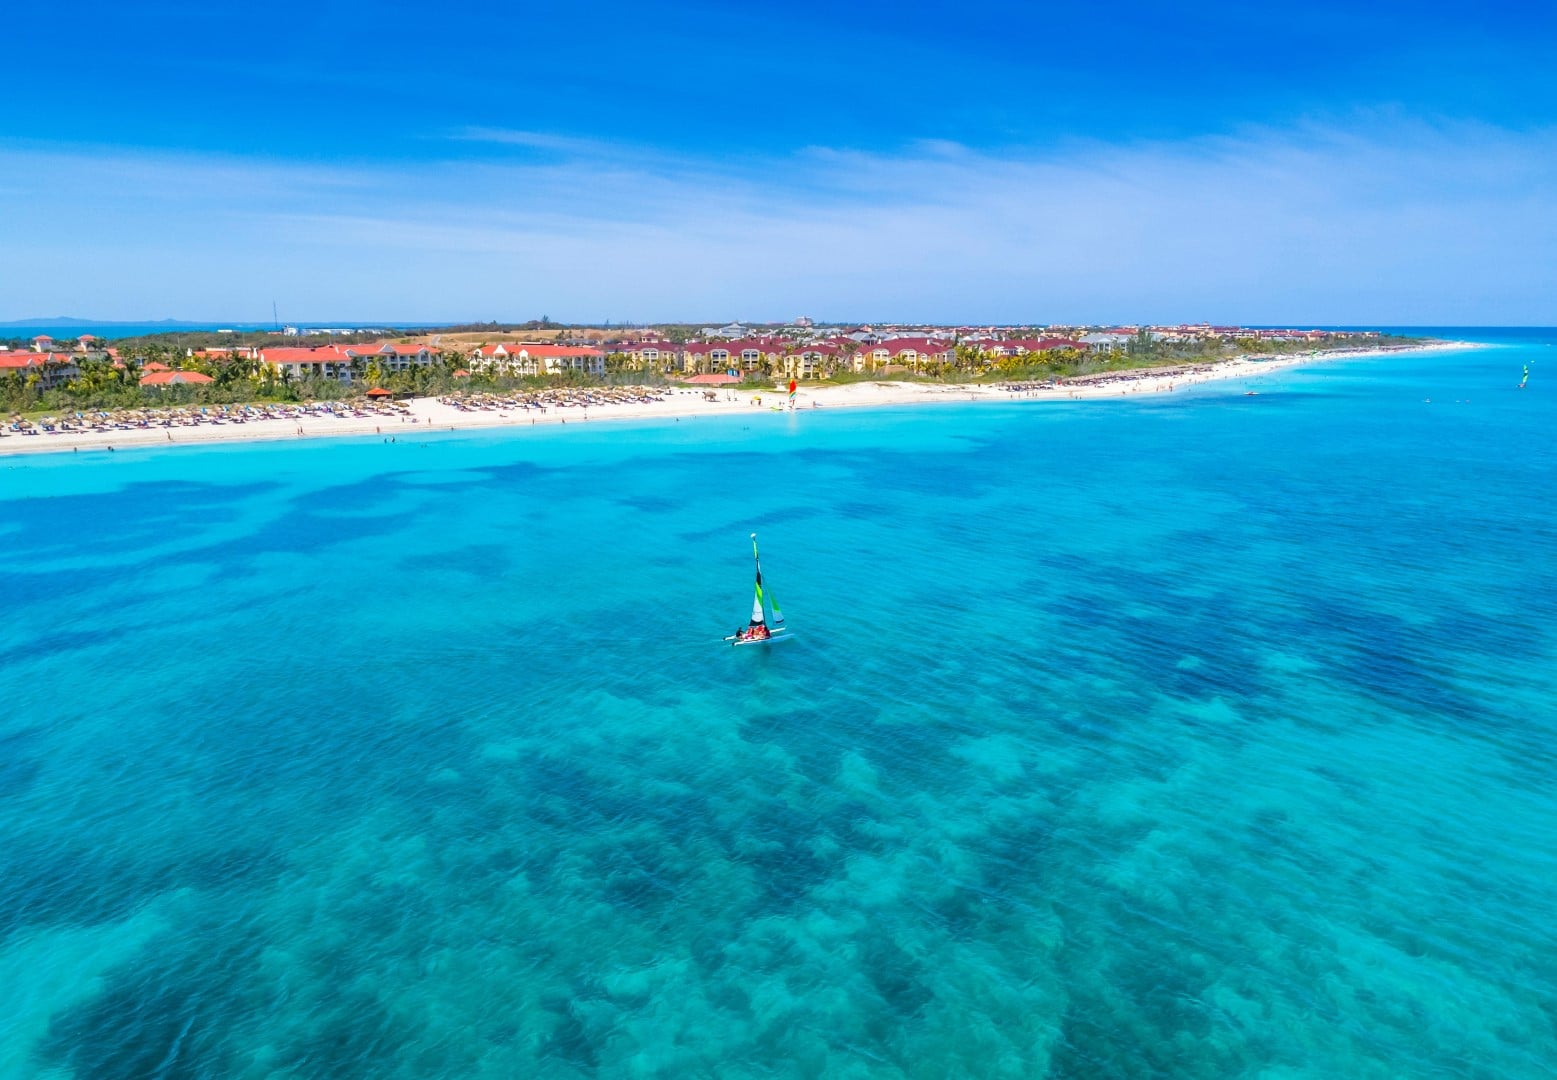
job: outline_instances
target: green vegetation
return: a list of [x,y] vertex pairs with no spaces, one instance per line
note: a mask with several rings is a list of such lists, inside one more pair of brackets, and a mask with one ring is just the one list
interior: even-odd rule
[[[477,368],[469,375],[454,374],[468,366],[467,358],[455,352],[394,372],[373,357],[351,361],[351,383],[325,378],[291,378],[247,357],[191,356],[189,351],[278,344],[275,335],[179,332],[114,342],[126,366],[117,366],[108,358],[74,358],[81,376],[62,386],[44,390],[39,372],[0,374],[0,408],[9,413],[186,405],[349,400],[377,386],[402,394],[434,396],[468,389],[487,392],[526,391],[562,386],[666,384],[671,376],[660,365],[636,361],[619,352],[606,356],[606,376],[601,380],[576,372],[540,377],[490,375]],[[948,383],[1061,380],[1118,371],[1215,362],[1241,355],[1274,357],[1373,346],[1405,347],[1424,340],[1390,335],[1336,337],[1320,342],[1274,340],[1250,336],[1230,341],[1156,342],[1144,331],[1111,352],[1063,348],[1006,357],[992,355],[973,343],[958,344],[952,361],[909,369],[895,365],[854,373],[850,349],[833,361],[824,381],[839,384],[886,379]],[[210,376],[212,383],[141,387],[140,369],[151,363]],[[767,361],[743,380],[742,389],[766,389],[783,376],[782,366]],[[382,340],[382,335],[321,336],[297,344],[343,344]],[[691,335],[691,326],[661,328],[673,339]],[[523,326],[534,329],[558,327],[544,318]]]
[[138,367],[116,368],[109,359],[76,360],[82,375],[61,387],[43,390],[38,373],[0,375],[0,409],[7,413],[65,412],[78,410],[278,402],[352,400],[375,386],[415,396],[436,396],[463,390],[524,392],[566,386],[665,384],[665,378],[653,373],[610,373],[603,381],[575,372],[529,377],[488,375],[478,371],[468,376],[455,376],[466,362],[458,355],[400,371],[386,371],[375,359],[353,362],[351,384],[327,378],[293,379],[253,360],[200,357],[177,359],[166,351],[151,350],[144,362],[159,362],[176,370],[193,371],[210,376],[214,382],[141,387]]
[[1424,339],[1395,336],[1336,338],[1318,342],[1273,340],[1254,337],[1239,338],[1233,341],[1201,340],[1186,342],[1156,341],[1143,331],[1127,341],[1124,347],[1110,351],[1061,348],[1006,357],[991,355],[972,343],[956,346],[954,362],[927,366],[912,372],[897,370],[830,376],[832,382],[861,381],[886,375],[898,379],[944,382],[992,382],[1067,379],[1121,371],[1212,363],[1241,356],[1285,356],[1377,346],[1400,347],[1421,344]]

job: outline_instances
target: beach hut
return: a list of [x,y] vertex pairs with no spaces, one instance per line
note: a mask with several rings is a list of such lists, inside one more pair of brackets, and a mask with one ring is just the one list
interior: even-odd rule
[[367,396],[376,399],[381,399],[393,396],[393,392],[382,387],[375,387],[367,390]]

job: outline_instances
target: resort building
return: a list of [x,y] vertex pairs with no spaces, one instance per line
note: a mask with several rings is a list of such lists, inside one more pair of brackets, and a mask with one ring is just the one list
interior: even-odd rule
[[782,363],[788,347],[781,339],[754,338],[719,342],[689,343],[683,347],[686,370],[708,372],[731,371],[750,373],[766,370],[776,370]]
[[731,348],[735,355],[737,369],[746,373],[751,373],[774,367],[781,364],[787,347],[783,341],[776,339],[747,339],[731,342]]
[[1084,341],[1059,337],[1046,337],[1038,339],[1009,339],[973,342],[983,353],[1003,357],[1011,357],[1023,354],[1040,353],[1060,349],[1072,349],[1078,351],[1086,351],[1088,347]]
[[404,345],[389,343],[372,343],[359,345],[334,345],[309,348],[295,347],[271,347],[255,350],[256,358],[283,377],[298,378],[311,376],[328,378],[345,383],[351,383],[354,377],[363,373],[369,364],[376,364],[384,372],[401,372],[431,363],[438,350],[424,345]]
[[50,352],[22,352],[0,351],[0,375],[16,375],[25,380],[36,377],[38,388],[44,390],[53,389],[66,383],[80,375],[80,370],[70,354]]
[[854,370],[858,372],[893,364],[916,368],[937,363],[951,363],[955,356],[954,346],[950,343],[931,338],[914,337],[910,338],[892,338],[863,346],[854,357]]
[[624,355],[636,366],[651,370],[663,370],[670,371],[679,370],[682,358],[681,347],[672,342],[659,340],[621,342],[611,347],[610,351]]
[[605,375],[605,352],[595,347],[523,343],[503,343],[498,345],[482,346],[470,354],[470,364],[488,371],[514,376],[552,375],[572,371],[598,377]]
[[818,343],[804,346],[784,357],[784,375],[789,378],[810,379],[823,378],[844,361],[845,351],[835,344]]
[[308,348],[290,347],[263,348],[259,354],[260,362],[270,368],[282,379],[297,379],[311,377],[329,378],[345,383],[351,383],[353,358],[344,355],[333,347]]
[[218,360],[226,360],[238,358],[253,359],[258,359],[260,351],[260,346],[220,346],[198,349],[186,349],[186,357]]
[[1125,348],[1136,335],[1135,330],[1106,330],[1087,334],[1080,336],[1079,341],[1091,349],[1109,351]]
[[425,366],[431,363],[438,351],[435,347],[415,344],[373,343],[360,345],[330,346],[350,359],[358,359],[364,362],[376,361],[383,370],[396,372],[405,371],[416,366]]
[[686,371],[697,373],[709,373],[733,370],[730,347],[728,343],[695,342],[683,346],[684,367]]

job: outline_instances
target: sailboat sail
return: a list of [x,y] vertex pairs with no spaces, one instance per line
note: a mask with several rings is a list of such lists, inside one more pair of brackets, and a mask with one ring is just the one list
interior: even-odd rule
[[755,570],[755,589],[752,613],[750,622],[751,626],[765,625],[763,585],[760,564],[760,557],[758,551],[755,532],[752,536]]
[[1523,371],[1523,376],[1518,388],[1522,389],[1526,386],[1529,376],[1529,371],[1528,364],[1525,364]]
[[[751,645],[790,640],[788,628],[783,626],[784,618],[776,599],[764,586],[757,543],[756,534],[752,533],[754,568],[754,590],[751,614],[748,626],[723,639],[734,645]],[[773,625],[769,625],[770,612]]]

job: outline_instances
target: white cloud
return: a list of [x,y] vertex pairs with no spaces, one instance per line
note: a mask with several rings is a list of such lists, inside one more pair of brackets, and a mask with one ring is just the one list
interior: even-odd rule
[[1352,126],[1266,131],[1164,144],[1073,143],[1041,153],[993,154],[943,142],[915,144],[894,155],[818,147],[791,155],[708,160],[563,136],[472,130],[439,145],[505,142],[546,151],[544,159],[519,163],[472,156],[405,164],[302,165],[283,161],[0,147],[0,240],[10,252],[0,272],[0,317],[69,309],[100,317],[243,317],[277,298],[298,317],[511,318],[544,312],[567,319],[792,316],[1006,320],[1209,319],[1256,322],[1557,322],[1557,300],[1547,287],[1557,269],[1557,133],[1363,119]]

